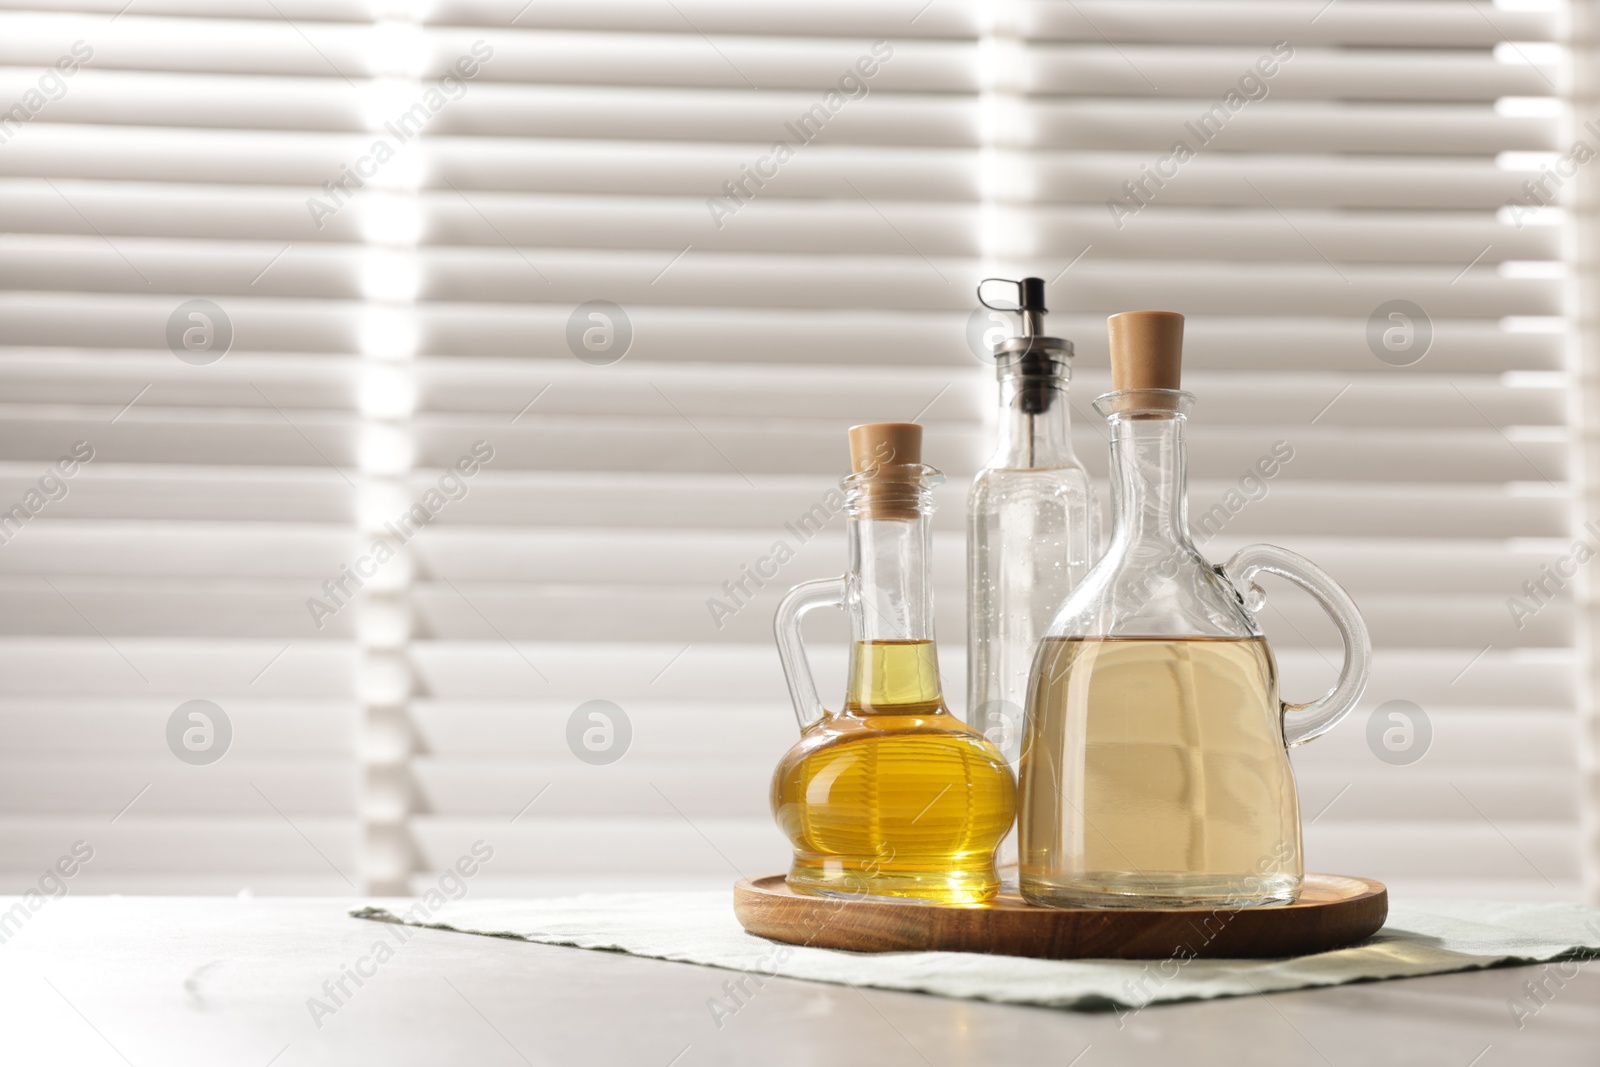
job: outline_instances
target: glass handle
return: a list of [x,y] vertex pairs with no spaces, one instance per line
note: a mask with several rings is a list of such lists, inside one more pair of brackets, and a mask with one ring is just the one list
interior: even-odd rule
[[844,608],[846,597],[846,580],[842,577],[805,581],[793,587],[778,604],[774,620],[774,633],[780,660],[795,712],[802,732],[827,713],[820,700],[805,649],[800,627],[802,618],[807,612],[820,607]]
[[1292,747],[1320,736],[1340,721],[1358,701],[1369,679],[1371,660],[1371,641],[1358,609],[1346,591],[1316,565],[1296,553],[1273,545],[1259,544],[1244,547],[1218,569],[1234,585],[1246,608],[1254,614],[1265,604],[1265,593],[1254,580],[1262,572],[1285,578],[1308,592],[1328,613],[1340,633],[1344,648],[1344,662],[1338,681],[1322,698],[1305,704],[1283,703],[1285,744]]

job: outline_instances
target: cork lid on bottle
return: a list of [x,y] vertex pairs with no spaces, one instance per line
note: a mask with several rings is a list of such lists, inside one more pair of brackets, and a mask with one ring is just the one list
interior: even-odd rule
[[870,423],[851,427],[848,432],[853,472],[899,465],[920,465],[923,429],[919,423]]
[[1163,311],[1130,311],[1108,317],[1113,390],[1153,389],[1180,390],[1184,316],[1178,313]]
[[921,460],[923,428],[916,423],[871,423],[851,427],[848,432],[852,470],[858,477],[860,516],[866,518],[889,519],[915,519],[919,516],[918,503],[926,469]]

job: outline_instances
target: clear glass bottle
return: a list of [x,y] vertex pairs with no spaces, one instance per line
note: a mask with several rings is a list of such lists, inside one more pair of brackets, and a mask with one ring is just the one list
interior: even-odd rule
[[[1067,601],[1038,650],[1032,675],[1019,793],[1020,890],[1027,901],[1046,906],[1234,907],[1295,901],[1303,875],[1297,792],[1286,749],[1324,733],[1350,710],[1365,686],[1371,654],[1367,633],[1352,600],[1330,577],[1296,554],[1268,545],[1247,546],[1220,568],[1205,561],[1191,540],[1187,519],[1184,426],[1194,397],[1178,390],[1183,317],[1164,312],[1133,312],[1111,318],[1113,391],[1095,402],[1110,427],[1114,519],[1108,549]],[[1253,614],[1265,601],[1254,580],[1262,571],[1285,578],[1305,589],[1328,611],[1344,639],[1344,665],[1335,687],[1321,699],[1301,706],[1280,702],[1276,664]]]
[[1072,344],[1044,334],[1044,281],[1029,277],[1018,284],[1022,334],[994,348],[1000,397],[999,440],[995,453],[973,481],[968,499],[968,681],[967,722],[982,732],[1014,765],[1020,752],[1029,673],[1039,641],[1070,592],[1081,581],[1098,553],[1098,509],[1090,478],[1072,450],[1068,393]]
[[[975,730],[950,714],[943,700],[934,636],[930,556],[932,489],[943,476],[920,462],[921,427],[913,424],[871,424],[850,430],[855,473],[845,480],[849,568],[844,577],[801,583],[780,602],[774,625],[778,649],[803,736],[774,771],[771,794],[772,810],[795,850],[787,884],[800,892],[832,896],[876,895],[957,904],[980,903],[993,897],[999,886],[994,852],[1014,820],[1014,778],[1002,755]],[[799,634],[802,614],[822,606],[842,607],[851,618],[852,644],[845,704],[837,713],[823,709]]]

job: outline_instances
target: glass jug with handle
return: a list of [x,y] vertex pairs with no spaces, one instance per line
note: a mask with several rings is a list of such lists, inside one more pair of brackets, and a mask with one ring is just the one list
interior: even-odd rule
[[[1019,788],[1020,890],[1029,903],[1050,906],[1157,907],[1234,907],[1293,902],[1303,879],[1298,798],[1286,748],[1315,738],[1338,722],[1359,699],[1369,673],[1370,638],[1346,591],[1302,556],[1268,544],[1245,547],[1220,567],[1211,565],[1192,543],[1187,520],[1184,427],[1193,396],[1178,389],[1183,319],[1172,312],[1131,312],[1110,318],[1114,391],[1095,401],[1110,425],[1113,526],[1106,552],[1067,600],[1037,650],[1031,675]],[[1304,705],[1280,701],[1276,663],[1253,614],[1265,604],[1256,577],[1278,575],[1306,590],[1329,613],[1344,642],[1344,661],[1338,680],[1326,696]]]
[[[788,885],[797,892],[828,896],[874,895],[953,904],[983,903],[998,892],[995,850],[1013,822],[1015,781],[1003,755],[976,730],[950,714],[944,701],[934,640],[930,548],[931,489],[944,477],[921,463],[921,426],[889,423],[853,427],[850,436],[854,473],[844,480],[849,567],[843,577],[805,582],[788,592],[774,618],[777,648],[803,735],[775,770],[770,794],[774,816],[794,847]],[[843,608],[850,616],[852,636],[846,700],[838,712],[822,707],[799,632],[802,615],[818,607]]]

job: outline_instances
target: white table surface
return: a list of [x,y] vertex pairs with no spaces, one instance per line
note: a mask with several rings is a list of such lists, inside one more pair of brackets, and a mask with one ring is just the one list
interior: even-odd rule
[[534,1064],[688,1067],[701,1064],[788,1064],[1069,1065],[1389,1065],[1600,1065],[1600,960],[1582,965],[1519,1030],[1507,1006],[1542,969],[1519,967],[1145,1009],[1128,1019],[774,979],[718,1027],[708,1007],[732,972],[613,954],[420,929],[362,984],[336,1013],[314,1024],[306,1002],[390,935],[386,926],[347,918],[350,899],[71,897],[50,901],[0,945],[0,1064],[242,1067],[393,1064],[451,1067]]

